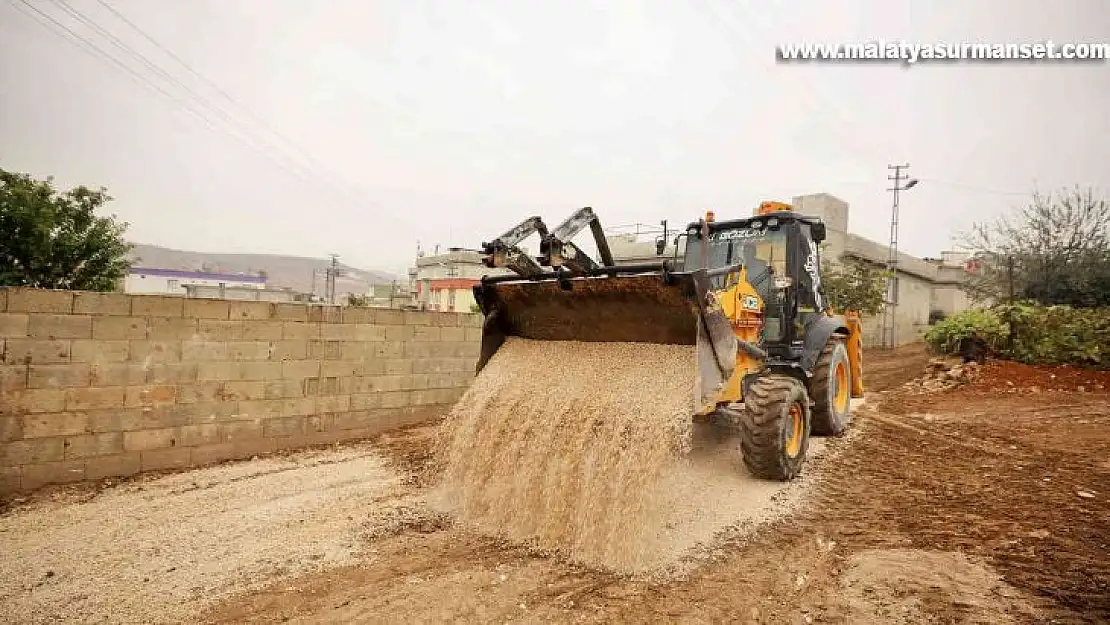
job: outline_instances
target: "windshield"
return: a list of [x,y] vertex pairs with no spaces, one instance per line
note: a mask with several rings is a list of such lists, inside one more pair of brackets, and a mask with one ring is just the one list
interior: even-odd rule
[[[687,270],[702,268],[711,270],[740,262],[747,268],[748,279],[762,296],[768,292],[768,285],[773,283],[773,276],[786,276],[786,230],[775,230],[744,228],[710,232],[708,246],[704,246],[700,237],[689,236],[683,267]],[[723,288],[725,277],[719,276],[712,279],[715,289]]]

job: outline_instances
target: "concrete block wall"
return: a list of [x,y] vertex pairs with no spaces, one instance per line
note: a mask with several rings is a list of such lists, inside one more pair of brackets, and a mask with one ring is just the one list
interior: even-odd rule
[[191,467],[280,450],[368,437],[387,429],[437,416],[460,397],[472,379],[480,343],[481,315],[360,308],[321,307],[299,304],[27,289],[0,289],[0,493],[34,489],[44,485],[129,475],[142,471]]

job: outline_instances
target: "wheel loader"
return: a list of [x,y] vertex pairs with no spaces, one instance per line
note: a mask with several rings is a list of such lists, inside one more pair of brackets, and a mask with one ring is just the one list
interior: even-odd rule
[[[616,264],[598,218],[591,207],[581,208],[551,231],[540,217],[531,217],[481,248],[485,266],[504,271],[484,277],[474,288],[474,296],[485,318],[477,374],[509,336],[551,341],[589,341],[695,345],[697,366],[690,418],[737,430],[744,464],[757,478],[788,481],[799,475],[806,458],[810,435],[839,436],[850,426],[850,399],[863,397],[861,322],[855,312],[833,313],[821,286],[819,245],[826,237],[825,225],[817,218],[804,216],[781,202],[764,202],[748,217],[718,221],[711,210],[675,237],[673,258],[662,257],[666,245],[657,245],[658,262]],[[570,240],[588,226],[599,253],[597,261]],[[534,233],[539,235],[539,255],[531,255],[519,245]]]

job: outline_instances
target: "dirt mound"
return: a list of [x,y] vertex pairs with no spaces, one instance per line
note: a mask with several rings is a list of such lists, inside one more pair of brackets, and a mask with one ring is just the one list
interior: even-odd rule
[[924,376],[903,384],[904,391],[911,394],[925,394],[950,390],[970,384],[978,378],[980,373],[980,365],[974,361],[966,363],[950,359],[938,358],[930,361],[926,366]]
[[[790,510],[805,489],[805,481],[786,483],[757,480],[743,467],[737,438],[705,424],[693,424],[695,353],[693,346],[602,343],[544,342],[511,339],[499,350],[443,423],[438,454],[440,480],[437,506],[478,532],[566,557],[573,562],[620,573],[671,576],[682,572],[706,553],[718,532],[743,535]],[[814,441],[810,458],[820,457],[824,441]]]
[[1058,366],[1035,366],[1011,361],[997,360],[989,362],[983,366],[981,374],[972,386],[974,390],[985,391],[1026,392],[1051,391],[1084,392],[1110,392],[1110,372],[1064,365]]
[[439,457],[442,462],[441,504],[479,531],[542,549],[563,552],[579,562],[622,570],[640,570],[651,553],[659,551],[667,504],[658,483],[690,448],[696,360],[693,346],[529,341],[510,337],[445,419]]

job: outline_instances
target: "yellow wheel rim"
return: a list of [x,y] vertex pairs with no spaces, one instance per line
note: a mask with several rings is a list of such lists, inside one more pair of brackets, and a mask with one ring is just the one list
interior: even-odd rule
[[843,362],[838,362],[835,368],[834,375],[835,390],[834,397],[834,405],[836,412],[841,413],[846,412],[850,400],[849,395],[850,390],[849,385],[847,367]]
[[791,429],[790,435],[787,441],[786,448],[786,454],[792,457],[797,456],[801,448],[804,432],[804,414],[801,407],[796,403],[791,406],[788,417]]

